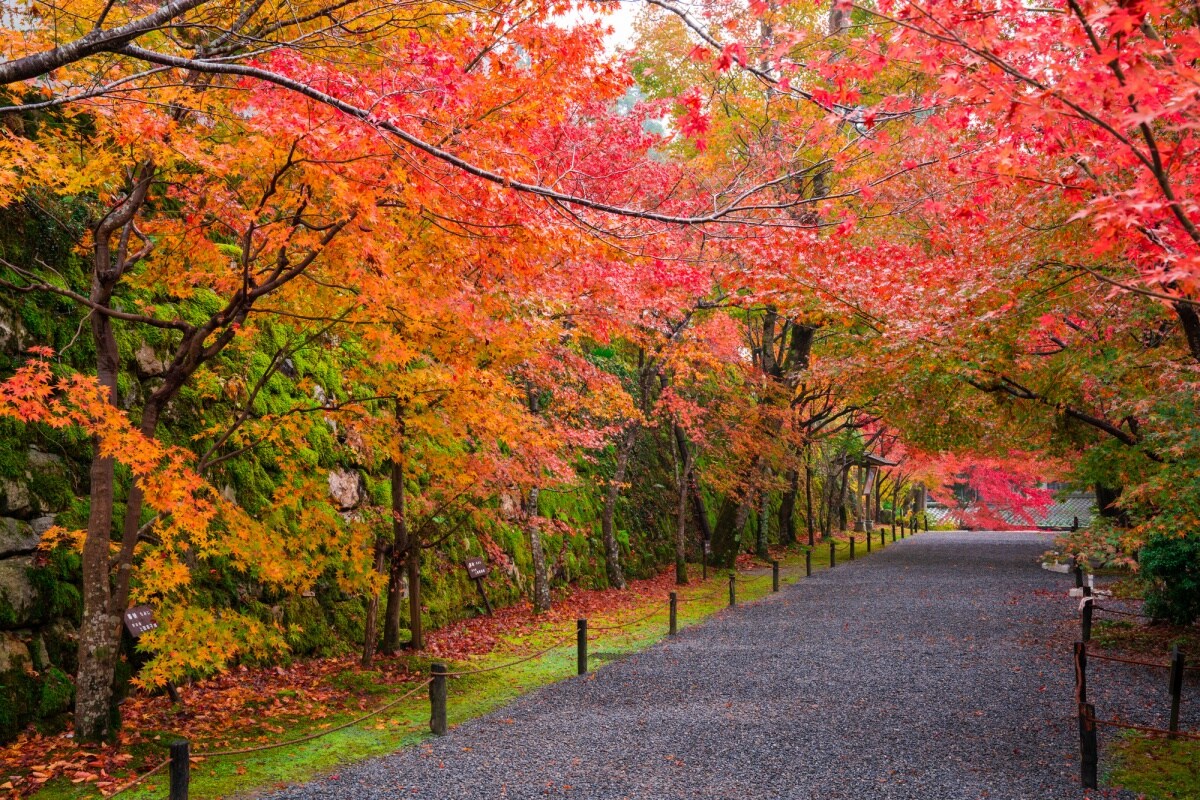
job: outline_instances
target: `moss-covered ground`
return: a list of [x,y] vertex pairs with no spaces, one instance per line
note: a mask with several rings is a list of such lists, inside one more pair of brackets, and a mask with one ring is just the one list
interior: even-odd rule
[[1108,783],[1143,795],[1149,800],[1195,800],[1200,797],[1200,741],[1165,741],[1161,738],[1138,734],[1125,736],[1111,749],[1114,765],[1108,772]]
[[[276,786],[301,782],[361,760],[413,745],[430,735],[428,695],[423,688],[407,700],[363,722],[309,741],[243,755],[196,759],[191,766],[191,798],[252,796]],[[487,713],[532,690],[576,674],[574,629],[560,621],[504,640],[501,645],[485,656],[449,665],[456,672],[504,665],[567,638],[544,655],[509,667],[450,680],[448,716],[451,726]],[[620,625],[618,630],[595,631],[590,639],[591,669],[598,669],[613,659],[647,648],[668,635],[668,598],[646,596],[618,611],[594,616],[588,622],[595,629]],[[364,710],[331,715],[316,722],[302,721],[262,726],[268,743],[287,741],[342,724],[407,692],[414,684],[397,685],[378,681],[379,673],[351,669],[330,678],[360,692]],[[690,565],[692,583],[679,589],[678,628],[700,623],[728,605],[728,571],[710,567],[707,580],[700,580],[699,565]],[[762,564],[739,572],[737,603],[750,603],[772,593],[771,568]],[[93,784],[60,778],[50,782],[33,796],[44,800],[100,797],[100,792]],[[148,744],[138,746],[130,763],[141,771],[161,761],[173,734],[147,732]],[[805,578],[804,547],[777,551],[782,585],[789,585]],[[164,770],[120,795],[131,800],[157,800],[166,794],[167,778]],[[812,571],[828,569],[829,545],[821,542],[813,551]],[[409,657],[408,670],[427,675],[429,658]],[[835,547],[838,566],[849,560],[849,541],[838,539]],[[222,749],[219,745],[196,743],[193,750]],[[856,549],[858,558],[867,557],[860,534]],[[629,625],[624,624],[649,614],[648,618]]]

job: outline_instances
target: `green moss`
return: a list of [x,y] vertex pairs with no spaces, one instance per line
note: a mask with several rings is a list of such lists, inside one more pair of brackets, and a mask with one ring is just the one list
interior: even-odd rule
[[339,641],[323,610],[315,598],[294,597],[285,600],[282,606],[286,640],[293,653],[298,656],[314,655],[319,656],[328,656],[337,654],[346,650],[345,644]]
[[75,686],[67,673],[56,667],[51,667],[46,674],[41,689],[41,695],[37,713],[40,718],[47,719],[64,713],[72,707],[75,694]]
[[30,490],[40,501],[42,513],[51,513],[68,508],[75,497],[75,489],[67,469],[65,465],[59,468],[34,470],[30,472]]
[[38,681],[21,666],[16,666],[0,674],[0,743],[5,743],[11,740],[33,720],[40,702],[40,687]]
[[42,629],[42,638],[50,664],[57,666],[66,672],[73,674],[77,668],[78,650],[75,627],[66,621],[61,619]]
[[9,418],[0,418],[0,477],[10,479],[23,479],[27,468],[27,447],[28,427]]
[[39,595],[40,605],[44,611],[44,619],[62,617],[77,621],[81,617],[82,607],[82,597],[79,586],[81,581],[81,561],[78,553],[59,548],[51,552],[46,566],[31,568],[28,573],[30,582]]
[[339,641],[348,644],[361,644],[365,635],[365,604],[362,599],[357,598],[348,600],[338,601],[329,604],[329,611],[328,615],[333,632]]
[[1150,800],[1194,800],[1200,796],[1200,741],[1178,741],[1172,742],[1135,735],[1128,735],[1120,740],[1113,748],[1115,764],[1109,775],[1109,783],[1144,796]]
[[7,597],[7,592],[0,591],[0,629],[15,628],[17,625],[18,620],[16,611]]

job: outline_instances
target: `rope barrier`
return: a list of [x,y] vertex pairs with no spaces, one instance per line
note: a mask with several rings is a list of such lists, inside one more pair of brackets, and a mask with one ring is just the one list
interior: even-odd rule
[[[430,684],[432,680],[426,679],[401,696],[361,716],[335,727],[294,739],[252,747],[220,751],[196,752],[191,755],[192,758],[210,758],[246,754],[280,748],[313,740],[356,725],[389,709],[412,696],[417,692]],[[137,786],[169,765],[169,757],[161,762],[151,770],[124,785],[112,793],[106,796],[111,798]]]
[[[1089,649],[1087,653],[1089,658],[1093,658],[1134,665],[1154,667],[1169,669],[1172,667],[1168,664],[1165,664],[1124,658],[1097,653]],[[1184,670],[1189,672],[1196,671],[1200,671],[1200,665],[1188,666],[1185,665]]]
[[169,765],[171,759],[165,759],[149,771],[125,784],[110,794],[105,796],[110,798],[114,797],[140,784]]
[[617,630],[626,628],[649,619],[660,613],[665,602],[669,604],[669,601],[661,601],[656,608],[649,613],[641,617],[619,624],[604,626],[591,626],[589,630],[599,632]]
[[1170,665],[1161,663],[1130,659],[1096,653],[1090,650],[1087,653],[1089,658],[1118,662],[1127,664],[1161,668],[1170,669]]
[[295,739],[253,747],[222,751],[196,752],[191,755],[196,758],[217,757],[244,754],[274,749],[313,740],[332,733],[354,726],[391,708],[410,697],[431,683],[432,679],[426,679],[401,696],[359,717],[337,726]]
[[238,755],[274,749],[310,741],[341,730],[351,727],[391,708],[410,697],[431,683],[433,679],[426,679],[405,694],[364,715],[332,728],[302,737],[281,742],[252,747],[221,751],[196,752],[191,755],[195,758],[206,758]]
[[1184,731],[1177,731],[1173,732],[1166,729],[1157,728],[1112,720],[1108,720],[1089,715],[1088,719],[1095,724],[1119,728],[1134,730],[1158,735],[1171,736],[1192,740],[1200,741],[1200,732]]
[[688,598],[680,597],[678,598],[677,602],[682,603],[698,602],[700,601],[715,600],[725,596],[726,590],[722,588],[711,594]]
[[527,662],[543,655],[575,639],[576,634],[572,633],[556,641],[544,649],[511,662],[472,670],[464,670],[441,673],[447,677],[460,677],[496,671]]
[[1093,609],[1099,611],[1106,613],[1148,619],[1153,619],[1148,615],[1135,612],[1130,612],[1114,609],[1099,605],[1093,602],[1092,605]]

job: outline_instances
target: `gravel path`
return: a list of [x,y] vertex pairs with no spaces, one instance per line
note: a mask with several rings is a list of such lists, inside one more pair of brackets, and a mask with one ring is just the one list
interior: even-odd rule
[[927,533],[800,582],[761,602],[739,606],[635,656],[538,690],[495,713],[458,726],[446,737],[341,770],[339,774],[269,795],[278,800],[325,798],[643,798],[832,799],[851,798],[1051,800],[1080,797],[1070,644],[1075,632],[1068,576],[1042,571],[1035,562],[1050,540],[1042,535],[1007,533]]

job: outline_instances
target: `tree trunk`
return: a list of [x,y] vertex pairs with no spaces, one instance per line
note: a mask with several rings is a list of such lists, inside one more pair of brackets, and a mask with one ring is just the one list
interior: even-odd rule
[[538,501],[539,491],[536,487],[530,490],[526,503],[525,515],[530,541],[531,556],[534,574],[532,599],[534,611],[540,613],[549,611],[551,607],[551,597],[545,555],[539,531],[535,520],[538,515]]
[[[745,531],[752,509],[750,498],[745,498],[738,504],[736,513],[733,524],[734,550],[735,554],[741,552]],[[728,564],[732,567],[733,563]]]
[[1098,510],[1101,517],[1114,521],[1120,527],[1128,527],[1130,523],[1127,512],[1117,504],[1123,492],[1123,488],[1110,486],[1097,482],[1095,488]]
[[892,502],[891,525],[893,536],[896,532],[899,513],[898,506],[898,498],[900,486],[899,479],[896,479],[892,488]]
[[[406,441],[405,407],[398,401],[395,405],[396,435],[396,450],[391,462],[390,476],[392,531],[393,535],[391,551],[383,644],[382,649],[385,654],[397,654],[401,648],[400,636],[405,578],[405,567],[410,549],[419,549],[419,543],[411,541],[406,510],[406,492],[403,460]],[[414,589],[410,583],[408,589],[410,597]]]
[[796,543],[797,539],[795,520],[795,507],[799,492],[799,470],[794,468],[787,472],[788,484],[782,496],[778,518],[779,522],[780,545],[788,546]]
[[873,515],[873,519],[878,525],[881,518],[883,479],[883,474],[881,470],[877,475],[875,487],[875,495]]
[[409,593],[409,603],[410,647],[415,651],[420,651],[424,649],[421,597],[421,577],[420,573],[421,553],[421,547],[415,541],[412,546],[408,548],[405,559],[407,571]]
[[[83,602],[84,606],[79,637],[79,668],[76,676],[75,735],[79,741],[93,742],[111,739],[115,735],[117,719],[112,702],[116,658],[118,654],[120,618],[115,609],[110,609],[109,547],[113,505],[114,463],[111,458],[97,456],[92,461],[89,524],[82,555]],[[93,319],[99,319],[102,315],[93,315]]]
[[[385,625],[382,652],[393,655],[401,650],[400,636],[405,580],[405,569],[409,550],[414,549],[415,543],[409,541],[406,511],[406,502],[403,467],[398,457],[392,461],[391,468],[392,519],[393,538],[390,557],[389,579],[385,615]],[[411,597],[414,588],[409,584],[408,589]]]
[[[361,664],[363,668],[368,669],[372,667],[378,641],[379,591],[374,589],[368,598],[365,615],[364,628],[364,637]],[[386,543],[382,536],[377,536],[374,547],[374,573],[383,574],[386,563]]]
[[716,523],[713,527],[711,537],[711,544],[713,564],[727,568],[732,567],[738,553],[737,517],[743,504],[739,504],[727,496],[722,502],[717,515]]
[[708,516],[705,502],[695,474],[695,465],[686,436],[681,426],[673,425],[674,433],[678,447],[683,456],[684,461],[688,466],[685,477],[702,542],[712,542],[713,532]]
[[[78,643],[78,663],[74,720],[76,742],[98,742],[115,738],[120,717],[113,702],[116,665],[119,654],[122,616],[127,595],[137,528],[122,542],[118,558],[115,586],[110,564],[114,516],[115,484],[115,461],[101,454],[98,441],[93,440],[93,460],[90,468],[89,517],[82,555],[83,608]],[[89,298],[96,308],[107,308],[125,266],[122,247],[118,252],[116,265],[110,248],[112,234],[131,223],[144,201],[155,169],[148,163],[139,168],[139,179],[126,199],[104,217],[93,231],[92,282]],[[119,351],[109,315],[93,310],[89,315],[96,356],[97,380],[112,405],[117,406]],[[156,427],[157,413],[147,409],[148,422]],[[130,493],[141,494],[135,484]],[[134,518],[140,517],[140,504]],[[125,531],[129,529],[127,513]]]
[[756,546],[756,555],[761,559],[766,560],[770,558],[768,547],[769,527],[769,492],[764,489],[761,494],[761,503],[758,518]]
[[677,585],[687,585],[688,579],[686,557],[686,526],[688,507],[688,488],[691,467],[690,462],[685,462],[685,466],[679,482],[676,527],[675,550],[675,568]]
[[1188,348],[1193,360],[1200,361],[1200,315],[1192,303],[1174,303],[1173,307],[1181,323]]
[[813,503],[812,486],[813,471],[811,464],[811,444],[805,446],[805,491],[806,513],[806,524],[808,540],[808,544],[811,548],[815,546],[815,530],[813,513],[814,513]]
[[840,490],[838,492],[835,501],[837,505],[837,510],[839,526],[839,531],[845,531],[848,526],[847,498],[848,494],[850,467],[844,467],[842,471]]
[[618,589],[626,589],[626,583],[620,563],[620,547],[615,535],[614,525],[615,511],[621,488],[636,439],[639,426],[631,425],[624,433],[617,446],[617,458],[613,477],[607,487],[602,515],[602,538],[605,551],[606,570],[609,586]]

